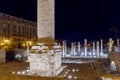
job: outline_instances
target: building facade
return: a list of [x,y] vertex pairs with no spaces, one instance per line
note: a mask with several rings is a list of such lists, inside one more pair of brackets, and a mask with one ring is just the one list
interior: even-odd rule
[[23,48],[27,45],[28,41],[30,45],[32,42],[36,42],[37,40],[37,23],[35,22],[30,21],[20,18],[14,17],[16,16],[11,16],[6,14],[0,13],[0,48],[2,48],[6,46],[6,47],[8,46],[14,48]]

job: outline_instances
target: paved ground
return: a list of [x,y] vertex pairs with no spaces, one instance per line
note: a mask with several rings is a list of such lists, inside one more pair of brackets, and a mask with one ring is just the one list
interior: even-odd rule
[[99,80],[101,76],[108,77],[112,77],[113,80],[120,80],[120,76],[117,76],[109,74],[104,74],[104,70],[103,69],[102,64],[101,62],[93,63],[86,63],[82,64],[72,63],[66,63],[62,64],[67,66],[67,68],[58,76],[60,77],[51,78],[47,77],[46,79],[46,77],[34,76],[20,75],[12,74],[12,72],[16,72],[26,70],[29,65],[30,64],[25,62],[21,62],[11,61],[13,62],[3,63],[5,64],[0,64],[0,80]]
[[109,80],[113,79],[111,80],[120,80],[120,76],[109,74],[105,74],[101,76],[103,77],[107,80],[108,79]]
[[79,64],[75,63],[66,63],[62,65],[66,65],[67,67],[66,69],[65,67],[64,73],[63,71],[58,79],[58,77],[52,78],[47,78],[35,76],[25,76],[12,74],[12,72],[22,71],[23,70],[28,69],[26,68],[30,65],[28,63],[24,62],[18,62],[15,61],[7,63],[4,64],[0,64],[0,80],[99,80],[100,75],[103,73],[101,66],[101,63],[94,63],[96,64],[90,63]]
[[16,72],[21,71],[27,69],[27,66],[28,68],[29,64],[25,62],[18,62],[15,61],[7,63],[3,64],[0,64],[0,80],[66,80],[63,78],[55,78],[57,77],[53,78],[49,78],[47,77],[48,78],[44,77],[32,76],[20,75],[12,74],[12,72]]
[[[99,80],[101,73],[97,73],[98,69],[97,71],[98,67],[94,65],[97,65],[92,63],[78,64],[71,63],[69,64],[63,64],[69,66],[66,68],[66,72],[64,76],[65,76],[66,80]],[[100,68],[99,69],[100,71]]]

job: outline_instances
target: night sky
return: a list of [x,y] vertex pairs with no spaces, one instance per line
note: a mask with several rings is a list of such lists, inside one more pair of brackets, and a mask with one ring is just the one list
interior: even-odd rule
[[[55,23],[56,35],[56,39],[65,39],[69,41],[83,41],[84,38],[86,38],[90,40],[99,40],[100,38],[107,39],[110,37],[114,38],[115,39],[116,37],[120,37],[119,35],[120,25],[120,1],[117,1],[119,2],[112,0],[114,1],[100,0],[101,1],[95,0],[55,0],[56,5],[55,6]],[[0,12],[6,13],[11,15],[34,21],[37,21],[37,0],[0,0]],[[115,31],[117,35],[115,36]]]

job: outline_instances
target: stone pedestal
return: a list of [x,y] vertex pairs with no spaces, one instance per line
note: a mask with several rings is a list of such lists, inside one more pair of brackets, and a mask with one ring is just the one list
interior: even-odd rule
[[58,46],[52,45],[53,48],[51,49],[48,48],[48,44],[43,44],[41,45],[33,46],[31,50],[30,51],[30,55],[28,57],[28,62],[30,62],[30,74],[32,75],[47,76],[53,77],[58,75],[59,74],[63,71],[63,67],[61,65],[62,61],[61,63],[61,59],[62,51],[60,46]]

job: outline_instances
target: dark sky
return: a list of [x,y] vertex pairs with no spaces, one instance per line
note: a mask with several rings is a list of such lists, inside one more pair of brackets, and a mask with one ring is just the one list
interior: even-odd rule
[[[114,1],[108,0],[55,0],[56,5],[55,6],[55,15],[56,21],[55,25],[56,31],[56,39],[66,39],[70,41],[80,41],[86,38],[90,40],[97,40],[101,38],[106,39],[110,37],[115,38],[114,33],[109,30],[113,27],[116,28],[118,32],[120,30],[120,1],[116,2],[118,1],[112,0]],[[24,18],[29,20],[36,21],[37,17],[36,19],[37,10],[36,8],[37,4],[37,0],[0,0],[0,12],[6,13],[11,15]],[[118,37],[119,37],[120,34],[118,33]]]

